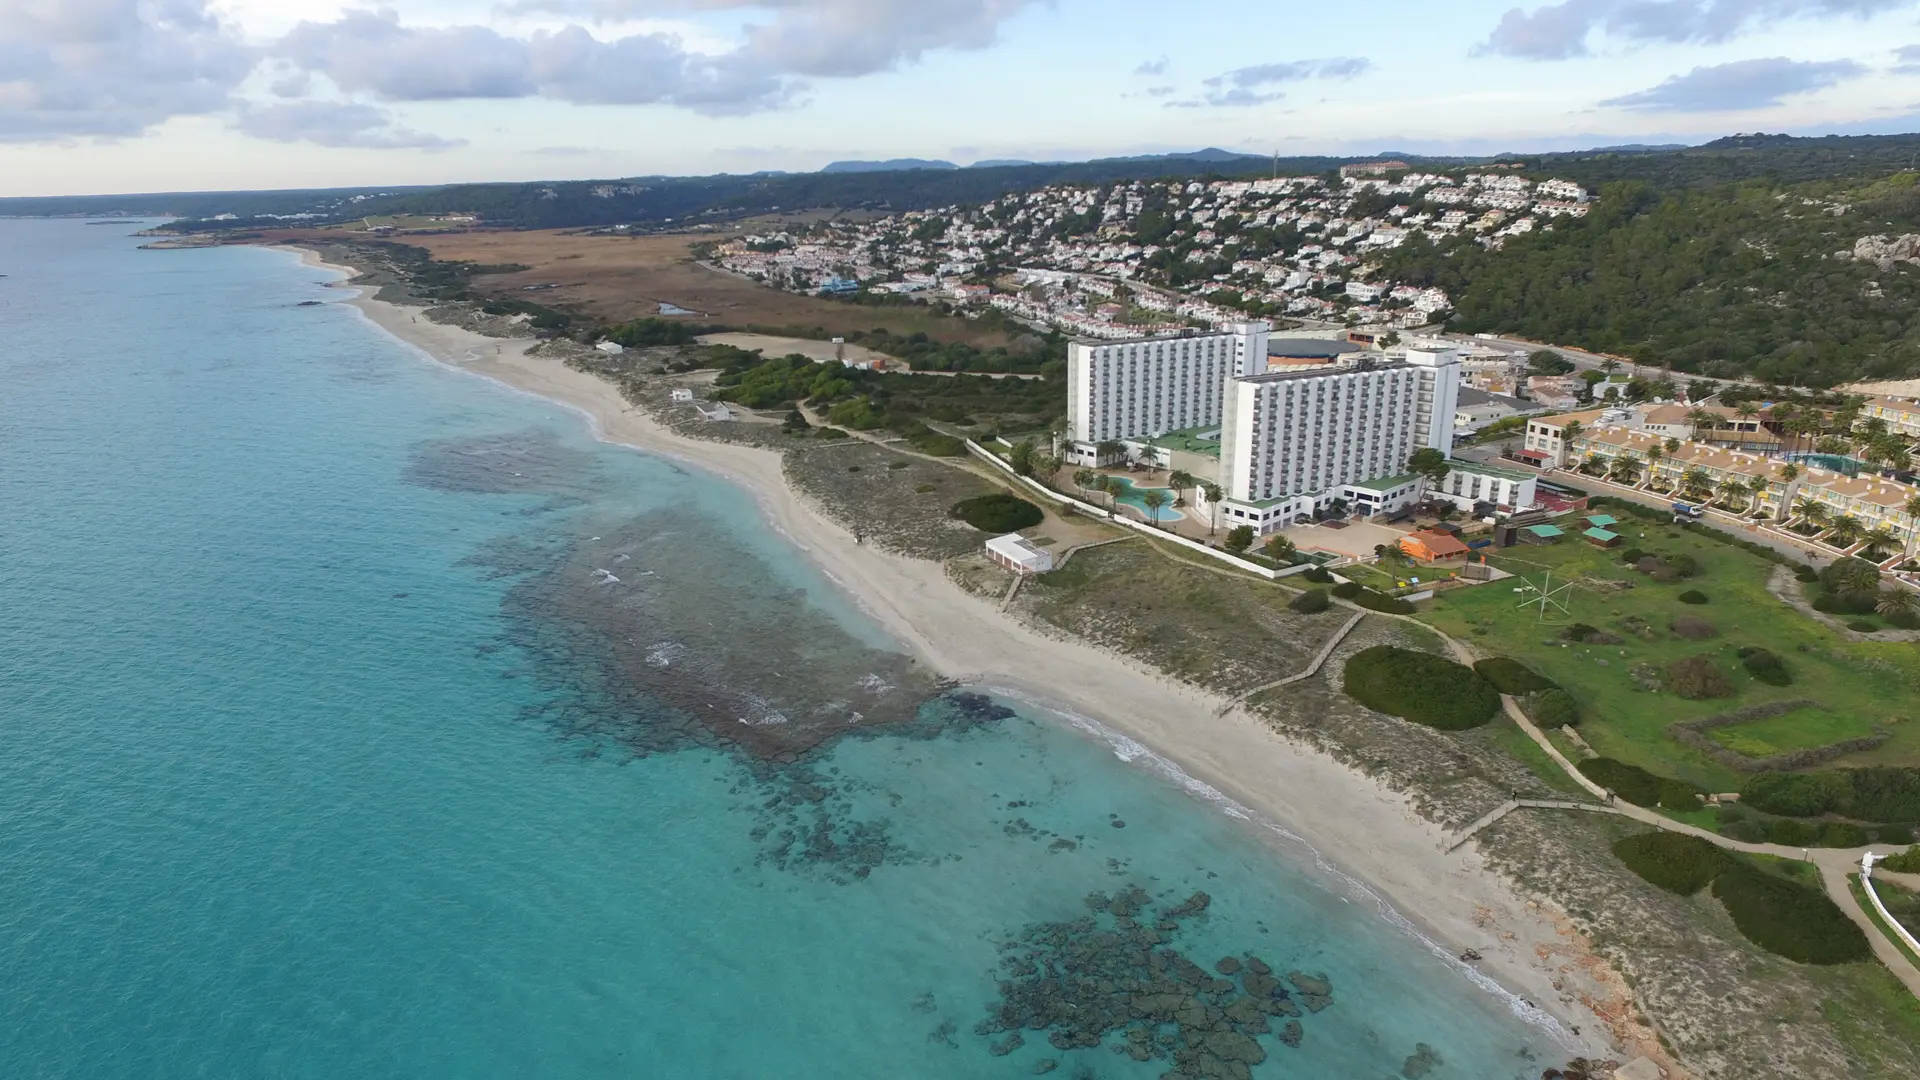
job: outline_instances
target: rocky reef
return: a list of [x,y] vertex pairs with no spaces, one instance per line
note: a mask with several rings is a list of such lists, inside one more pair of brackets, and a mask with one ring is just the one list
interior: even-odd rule
[[1282,974],[1254,953],[1224,956],[1205,967],[1177,948],[1183,925],[1205,917],[1212,901],[1206,892],[1196,892],[1177,903],[1158,905],[1145,890],[1135,885],[1112,895],[1097,891],[1086,898],[1087,915],[1072,920],[1035,924],[1004,945],[999,977],[1000,999],[974,1030],[995,1054],[1008,1054],[1026,1041],[1021,1032],[1042,1033],[1053,1048],[1065,1051],[1103,1046],[1140,1062],[1165,1061],[1164,1080],[1250,1080],[1253,1068],[1267,1059],[1270,1044],[1299,1048],[1307,1034],[1302,1018],[1331,1006],[1334,990],[1326,976],[1293,971]]

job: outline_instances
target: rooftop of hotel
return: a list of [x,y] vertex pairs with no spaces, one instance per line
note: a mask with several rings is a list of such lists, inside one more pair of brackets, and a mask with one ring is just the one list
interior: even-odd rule
[[1366,374],[1371,371],[1410,369],[1412,365],[1399,361],[1378,362],[1370,367],[1333,367],[1318,365],[1296,369],[1273,370],[1258,374],[1240,377],[1235,381],[1262,385],[1279,382],[1317,378],[1331,378]]
[[1174,451],[1192,453],[1215,457],[1220,456],[1222,426],[1217,424],[1170,431],[1157,437],[1154,441],[1157,446]]

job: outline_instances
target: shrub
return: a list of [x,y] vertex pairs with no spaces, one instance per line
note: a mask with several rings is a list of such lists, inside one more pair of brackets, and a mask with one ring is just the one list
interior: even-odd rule
[[1665,890],[1685,896],[1698,892],[1731,866],[1733,859],[1711,842],[1695,836],[1661,831],[1627,837],[1613,844],[1614,853],[1640,877]]
[[1044,512],[1034,504],[1007,493],[994,493],[962,501],[951,508],[950,515],[983,532],[1003,534],[1040,524],[1044,519]]
[[1332,603],[1326,590],[1313,589],[1303,592],[1292,600],[1288,607],[1295,612],[1308,615],[1321,613],[1327,611]]
[[1305,580],[1317,584],[1332,584],[1334,580],[1333,575],[1322,566],[1315,565],[1302,572],[1301,577]]
[[1774,686],[1786,686],[1792,683],[1792,677],[1783,660],[1776,654],[1766,648],[1742,648],[1739,653],[1742,665],[1756,680]]
[[1412,603],[1371,590],[1363,588],[1353,599],[1356,604],[1369,610],[1391,614],[1410,615],[1417,610]]
[[1809,847],[1814,845],[1819,835],[1819,830],[1809,823],[1787,818],[1776,818],[1767,823],[1767,839],[1769,843],[1791,847]]
[[1818,846],[1834,848],[1856,848],[1865,846],[1868,842],[1867,832],[1858,825],[1841,822],[1827,822],[1821,826],[1818,836]]
[[1738,820],[1724,823],[1718,830],[1721,835],[1734,840],[1749,843],[1762,843],[1767,841],[1767,828],[1762,822],[1754,820]]
[[1731,697],[1736,693],[1732,682],[1711,656],[1702,654],[1677,661],[1667,666],[1663,673],[1664,683],[1670,691],[1687,700],[1702,700]]
[[1711,623],[1695,616],[1682,615],[1672,621],[1669,627],[1675,634],[1689,641],[1698,641],[1711,639],[1718,636],[1717,628]]
[[847,431],[833,427],[820,427],[813,430],[812,437],[821,440],[835,440],[846,439],[851,437]]
[[1474,665],[1474,670],[1498,689],[1501,693],[1518,697],[1540,691],[1558,688],[1555,683],[1515,660],[1504,657],[1494,657],[1481,660]]
[[1697,561],[1691,554],[1679,553],[1664,558],[1663,561],[1669,570],[1681,578],[1691,578],[1699,575],[1699,566]]
[[1690,590],[1680,593],[1677,598],[1680,603],[1691,605],[1703,605],[1709,602],[1707,595],[1698,590]]
[[1920,873],[1920,847],[1914,847],[1880,861],[1878,864],[1896,872],[1911,873]]
[[1648,553],[1638,548],[1627,548],[1621,555],[1621,559],[1624,564],[1631,566],[1637,566],[1644,559],[1648,557]]
[[1876,842],[1884,844],[1912,844],[1914,839],[1914,833],[1911,826],[1903,824],[1882,825],[1876,829]]
[[1867,821],[1912,823],[1920,820],[1920,768],[1883,766],[1849,770],[1842,773],[1851,791],[1851,798],[1845,812],[1850,816]]
[[1361,594],[1364,587],[1357,582],[1347,581],[1334,585],[1331,591],[1332,595],[1341,599],[1351,600]]
[[1851,785],[1844,774],[1833,772],[1805,774],[1770,772],[1758,774],[1746,781],[1741,790],[1741,800],[1745,804],[1763,812],[1790,817],[1812,817],[1822,815],[1852,801]]
[[1906,630],[1920,629],[1920,611],[1897,610],[1890,614],[1883,616],[1888,623],[1896,628]]
[[1432,654],[1378,645],[1357,654],[1345,664],[1344,691],[1366,707],[1441,730],[1456,731],[1478,727],[1492,718],[1501,707],[1497,690],[1471,669]]
[[1850,621],[1846,624],[1848,629],[1858,633],[1869,634],[1878,632],[1879,627],[1870,620],[1858,619]]
[[1739,930],[1753,943],[1769,951],[1798,962],[1812,964],[1836,964],[1867,959],[1871,955],[1865,935],[1823,892],[1767,873],[1737,859],[1713,881],[1713,894],[1726,908]]
[[915,487],[916,493],[923,494],[932,493],[938,489],[938,485],[934,483],[923,483]]
[[1585,776],[1629,802],[1644,807],[1659,806],[1674,810],[1693,810],[1699,807],[1698,790],[1684,782],[1658,776],[1636,766],[1608,758],[1592,758],[1579,763],[1578,767]]
[[916,449],[930,456],[941,457],[964,457],[967,453],[964,441],[958,438],[937,433],[929,429],[910,438],[909,443]]
[[1814,583],[1820,580],[1819,573],[1810,567],[1802,565],[1796,567],[1794,573],[1796,578],[1803,583]]
[[1561,636],[1567,640],[1579,643],[1602,645],[1620,643],[1622,639],[1615,635],[1584,623],[1575,623],[1564,629]]
[[1251,546],[1254,539],[1254,531],[1251,526],[1241,525],[1229,530],[1223,542],[1223,548],[1230,553],[1237,555],[1244,554]]
[[1557,687],[1529,694],[1522,703],[1525,711],[1536,723],[1544,727],[1578,726],[1580,719],[1578,703],[1570,693]]

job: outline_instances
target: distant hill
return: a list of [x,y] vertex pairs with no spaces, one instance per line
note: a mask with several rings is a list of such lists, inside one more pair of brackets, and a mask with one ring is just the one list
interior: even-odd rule
[[1034,165],[1038,163],[1029,160],[1009,159],[989,159],[972,163],[969,167],[974,169],[987,168],[1017,167]]
[[957,170],[960,166],[948,161],[905,158],[882,161],[869,161],[849,160],[830,163],[819,171],[826,174],[845,173],[862,173],[931,170]]

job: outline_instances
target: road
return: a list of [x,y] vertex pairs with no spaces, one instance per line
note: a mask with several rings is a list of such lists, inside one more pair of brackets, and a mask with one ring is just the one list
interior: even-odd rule
[[[1481,337],[1473,335],[1453,334],[1446,337],[1464,344],[1490,344],[1525,350],[1529,353],[1542,350],[1554,352],[1575,365],[1576,371],[1599,370],[1610,360],[1614,360],[1619,368],[1632,374],[1637,373],[1643,374],[1646,367],[1628,359],[1605,356],[1573,348],[1504,337]],[[1676,372],[1673,377],[1684,388],[1685,383],[1700,380],[1718,387],[1739,383],[1754,385],[1750,380],[1727,380]]]

